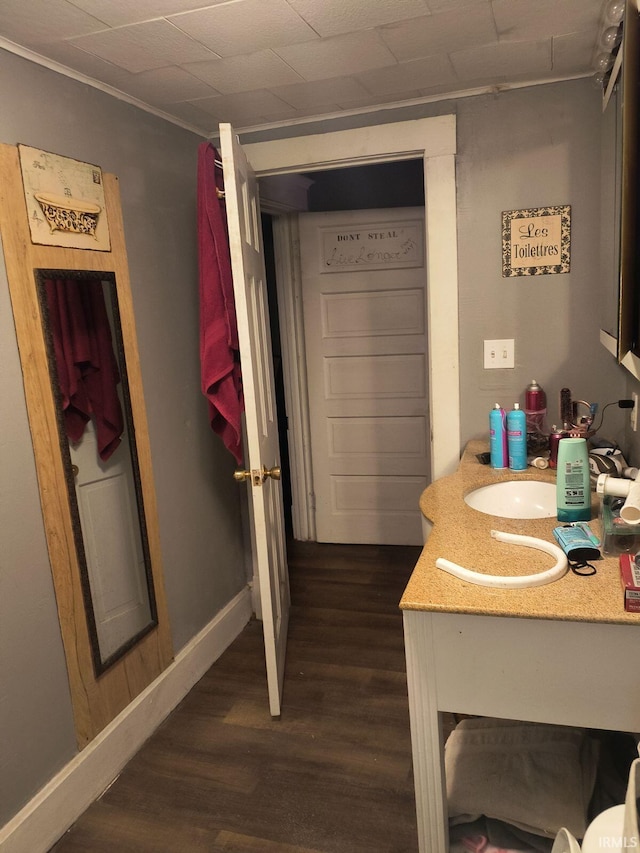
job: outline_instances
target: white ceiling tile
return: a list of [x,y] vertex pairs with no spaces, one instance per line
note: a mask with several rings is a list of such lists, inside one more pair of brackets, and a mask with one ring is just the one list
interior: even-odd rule
[[490,9],[486,2],[465,6],[463,14],[452,11],[448,11],[379,28],[379,34],[399,61],[403,61],[497,42],[497,33]]
[[73,5],[102,20],[110,26],[119,26],[156,19],[169,15],[191,10],[205,6],[212,6],[229,1],[227,0],[205,0],[201,3],[196,0],[135,0],[135,3],[130,0],[67,0]]
[[210,114],[205,112],[190,102],[181,102],[179,103],[164,105],[163,110],[181,120],[190,124],[199,129],[207,135],[217,131],[217,124]]
[[5,38],[25,46],[33,46],[55,41],[57,39],[81,35],[106,29],[103,21],[84,12],[64,0],[0,0],[0,34]]
[[106,61],[95,55],[82,50],[70,42],[62,41],[38,47],[38,53],[82,74],[126,92],[128,86],[134,75],[122,68]]
[[389,68],[377,69],[360,74],[357,78],[371,94],[385,95],[435,86],[448,83],[454,85],[458,82],[447,53],[407,62]]
[[158,58],[152,51],[143,48],[133,42],[123,32],[111,30],[97,36],[75,41],[77,47],[102,59],[132,73],[136,73],[164,66],[168,63],[163,59]]
[[283,120],[290,121],[308,117],[321,117],[324,115],[333,114],[341,112],[340,107],[336,104],[332,105],[324,105],[320,108],[316,107],[295,109],[293,113],[284,115],[280,112],[271,113],[267,112],[260,118],[264,122],[282,122]]
[[216,128],[217,112],[240,127],[382,105],[433,96],[446,103],[447,94],[488,86],[589,74],[604,0],[0,0],[0,36],[153,106],[207,133]]
[[89,77],[96,79],[145,103],[153,105],[160,105],[202,97],[218,95],[218,91],[181,68],[173,66],[134,74],[79,49],[67,41],[46,46],[46,56]]
[[354,77],[337,77],[329,80],[324,80],[292,84],[275,88],[270,87],[272,93],[299,110],[311,107],[334,105],[342,101],[370,97],[370,93]]
[[316,0],[289,0],[290,4],[314,29],[319,35],[324,37],[378,26],[392,22],[420,16],[430,12],[425,0],[361,0],[324,0],[320,3]]
[[181,68],[173,66],[148,71],[134,75],[129,87],[130,93],[139,99],[154,105],[163,105],[175,102],[188,101],[209,96],[218,96],[220,92]]
[[160,20],[106,31],[73,39],[75,45],[131,72],[135,73],[174,64],[197,60],[214,59],[216,55],[165,20]]
[[581,70],[586,72],[593,71],[592,62],[594,51],[593,34],[587,32],[554,37],[552,41],[553,61],[553,70],[558,73],[575,73]]
[[211,123],[211,114],[198,107],[197,102],[179,102],[165,105],[165,108],[173,114],[187,121],[198,123],[203,121],[210,125]]
[[500,75],[507,79],[516,75],[520,79],[527,75],[537,76],[547,74],[552,70],[551,59],[551,40],[545,40],[540,42],[521,43],[507,42],[492,46],[457,52],[450,55],[453,66],[460,80],[465,82]]
[[[440,12],[451,11],[459,12],[463,8],[469,4],[470,0],[426,0],[429,9],[432,14],[436,14]],[[490,8],[492,0],[481,0]]]
[[603,5],[602,0],[534,0],[494,0],[493,9],[497,27],[501,40],[513,40],[518,41],[533,40],[556,35],[573,33],[598,27]]
[[237,1],[170,17],[172,23],[204,44],[221,56],[230,56],[255,52],[260,50],[317,38],[317,34],[302,19],[285,0],[235,0]]
[[366,30],[361,32],[338,36],[318,41],[284,47],[276,51],[279,55],[307,80],[315,80],[337,76],[347,76],[374,68],[393,65],[397,62],[393,55],[382,42],[374,30]]
[[215,88],[222,94],[229,94],[254,90],[258,80],[261,87],[270,89],[289,83],[298,83],[302,78],[296,72],[271,50],[266,50],[247,55],[225,58],[202,63],[190,63],[184,66],[188,71]]
[[248,120],[263,116],[267,113],[284,117],[292,115],[295,111],[292,107],[266,90],[257,90],[252,92],[220,97],[200,99],[191,103],[220,121],[227,121],[234,122]]

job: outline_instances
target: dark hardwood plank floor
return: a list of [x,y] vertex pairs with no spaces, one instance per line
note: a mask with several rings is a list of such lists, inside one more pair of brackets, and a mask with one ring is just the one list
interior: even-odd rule
[[261,625],[253,620],[130,762],[116,781],[51,850],[57,853],[205,853],[417,853],[417,843],[402,628],[398,601],[421,549],[408,547],[327,545],[289,543],[289,557],[292,599],[283,712],[279,720],[271,720],[268,710]]

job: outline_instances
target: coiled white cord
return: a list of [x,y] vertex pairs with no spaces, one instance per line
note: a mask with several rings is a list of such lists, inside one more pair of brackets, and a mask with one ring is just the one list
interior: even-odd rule
[[538,538],[523,535],[513,534],[492,530],[491,537],[502,542],[528,547],[545,552],[557,558],[555,565],[549,569],[532,575],[518,576],[487,575],[461,566],[443,558],[438,558],[435,562],[437,567],[462,580],[478,585],[499,588],[523,588],[544,585],[554,581],[565,575],[569,567],[566,555],[557,545]]

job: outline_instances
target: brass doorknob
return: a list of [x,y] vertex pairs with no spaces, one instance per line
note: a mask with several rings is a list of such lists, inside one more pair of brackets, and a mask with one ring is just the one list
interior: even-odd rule
[[278,466],[274,466],[270,469],[268,469],[263,465],[262,471],[257,471],[253,472],[249,470],[239,469],[235,469],[233,476],[235,481],[240,482],[244,482],[253,478],[256,486],[262,483],[269,477],[275,480],[281,480],[281,468]]

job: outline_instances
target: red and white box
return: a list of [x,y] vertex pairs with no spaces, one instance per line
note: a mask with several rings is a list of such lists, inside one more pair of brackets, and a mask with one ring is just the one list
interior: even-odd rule
[[625,611],[640,613],[640,555],[636,563],[636,554],[621,554],[619,559],[620,565],[620,572],[624,598],[624,607]]

